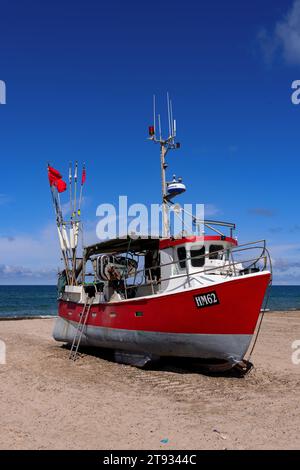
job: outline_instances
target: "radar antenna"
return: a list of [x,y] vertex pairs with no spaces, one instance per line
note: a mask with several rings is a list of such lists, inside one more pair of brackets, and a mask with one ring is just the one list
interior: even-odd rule
[[[168,91],[167,93],[167,104],[168,126],[168,137],[166,138],[162,137],[161,122],[161,116],[159,113],[156,118],[156,99],[155,95],[153,95],[153,125],[149,125],[149,140],[160,145],[161,176],[162,192],[162,215],[163,225],[162,236],[166,238],[170,237],[169,207],[170,195],[168,188],[169,183],[166,180],[166,168],[167,170],[166,156],[169,150],[180,149],[180,143],[176,141],[176,121],[173,117],[173,107]],[[156,133],[156,119],[158,121],[158,137]],[[179,181],[182,188],[184,187],[182,180]],[[177,182],[173,179],[172,183],[174,188],[174,183]],[[184,191],[186,187],[178,193],[178,194]]]

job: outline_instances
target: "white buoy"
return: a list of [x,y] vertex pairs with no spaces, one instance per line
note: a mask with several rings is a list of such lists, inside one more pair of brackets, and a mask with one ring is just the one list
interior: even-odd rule
[[70,243],[71,249],[76,249],[78,244],[79,226],[79,222],[75,222],[72,225],[71,229],[70,227]]
[[65,245],[66,249],[68,250],[70,249],[70,245],[68,236],[65,224],[63,224],[62,227],[62,235]]

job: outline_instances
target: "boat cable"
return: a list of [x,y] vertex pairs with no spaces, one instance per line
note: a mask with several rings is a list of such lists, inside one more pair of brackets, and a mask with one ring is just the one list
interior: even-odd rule
[[251,358],[258,339],[262,324],[265,312],[269,301],[271,288],[272,282],[272,280],[271,280],[268,286],[267,294],[265,298],[264,306],[263,307],[261,316],[260,321],[258,326],[256,335],[252,346],[248,357],[247,362],[251,362],[250,360]]

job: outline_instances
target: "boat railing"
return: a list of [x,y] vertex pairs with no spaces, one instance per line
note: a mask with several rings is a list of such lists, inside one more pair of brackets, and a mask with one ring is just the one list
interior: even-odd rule
[[[190,286],[191,278],[199,274],[203,275],[217,272],[227,277],[234,277],[252,272],[260,271],[264,271],[268,268],[272,275],[272,262],[270,254],[266,246],[266,240],[259,240],[253,242],[245,243],[233,248],[227,248],[196,256],[187,256],[179,261],[177,260],[141,269],[136,271],[132,284],[128,284],[126,279],[124,279],[125,295],[126,299],[128,290],[135,289],[142,286],[151,286],[152,292],[155,295],[155,286],[159,285],[163,282],[168,281],[172,279],[185,277]],[[203,265],[199,270],[190,272],[190,260],[205,259],[214,256],[218,255],[222,256],[224,262],[220,265],[209,266]],[[161,269],[168,266],[178,266],[179,262],[185,264],[185,271],[181,273],[177,273],[166,277],[158,277],[153,274],[154,270]],[[251,250],[262,250],[259,254],[254,257],[246,259],[234,259],[238,253],[243,253]],[[141,282],[135,283],[139,274],[141,274]],[[258,267],[258,262],[262,262],[262,267]]]
[[204,220],[193,217],[193,221],[195,225],[203,225],[204,228],[208,228],[210,230],[222,236],[228,236],[218,228],[215,227],[223,227],[229,229],[229,235],[232,239],[233,233],[237,226],[233,223],[221,221],[205,219]]

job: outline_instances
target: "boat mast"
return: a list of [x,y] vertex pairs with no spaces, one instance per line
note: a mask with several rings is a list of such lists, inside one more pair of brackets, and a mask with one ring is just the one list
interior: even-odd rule
[[167,152],[170,150],[180,148],[180,143],[175,142],[176,132],[176,120],[173,119],[172,102],[169,97],[169,93],[167,93],[168,124],[169,131],[168,134],[168,138],[163,138],[161,130],[161,118],[159,113],[157,117],[158,121],[158,127],[159,137],[156,136],[156,109],[155,94],[153,97],[153,125],[149,127],[149,139],[156,143],[160,144],[161,179],[162,191],[162,236],[167,239],[170,235],[169,209],[168,200],[168,194],[167,190],[166,173],[167,166],[166,159]]
[[165,161],[165,157],[168,149],[167,148],[162,142],[161,145],[160,157],[161,163],[161,171],[162,193],[162,219],[163,227],[162,236],[167,239],[170,235],[169,211],[168,203],[167,202],[166,197],[167,193],[166,176],[166,171],[167,165]]

